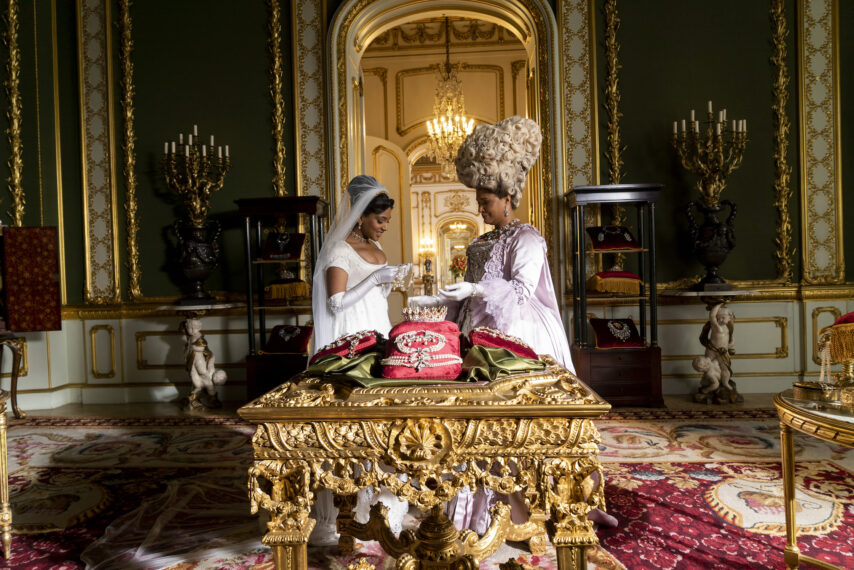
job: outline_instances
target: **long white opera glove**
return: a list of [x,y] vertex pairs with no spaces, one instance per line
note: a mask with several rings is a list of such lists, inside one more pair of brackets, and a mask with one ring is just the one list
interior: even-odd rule
[[361,282],[347,291],[337,293],[330,296],[327,301],[327,305],[329,309],[333,314],[338,313],[351,307],[371,291],[373,287],[384,284],[389,284],[393,283],[398,272],[398,266],[394,265],[390,266],[385,266],[375,271]]
[[461,301],[469,297],[482,295],[483,289],[479,284],[467,282],[449,284],[446,288],[439,291],[440,296],[457,301]]

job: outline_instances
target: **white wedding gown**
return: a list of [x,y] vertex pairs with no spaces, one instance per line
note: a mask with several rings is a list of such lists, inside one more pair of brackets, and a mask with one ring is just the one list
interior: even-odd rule
[[[352,306],[336,314],[328,330],[314,330],[314,353],[341,336],[365,330],[374,330],[386,337],[392,327],[388,314],[387,293],[382,286],[377,286]],[[349,290],[386,264],[373,264],[364,259],[345,241],[340,241],[332,246],[327,267],[339,267],[348,273],[346,288]],[[380,243],[373,242],[378,248]]]
[[[387,294],[391,288],[378,285],[352,306],[336,314],[329,330],[314,330],[314,353],[341,336],[365,330],[374,330],[387,337],[392,327],[388,314]],[[332,246],[327,267],[339,267],[348,273],[346,288],[350,289],[387,264],[374,264],[363,259],[346,241],[340,241]],[[408,503],[397,499],[390,491],[383,487],[378,495],[369,489],[360,492],[358,503],[354,512],[357,522],[366,523],[368,519],[370,506],[379,501],[389,508],[388,518],[391,529],[397,536],[401,532],[404,515],[408,512]],[[317,494],[316,506],[311,515],[318,521],[309,541],[314,545],[337,544],[336,520],[338,511],[334,506],[331,492],[324,490]],[[373,242],[380,249],[379,242]]]

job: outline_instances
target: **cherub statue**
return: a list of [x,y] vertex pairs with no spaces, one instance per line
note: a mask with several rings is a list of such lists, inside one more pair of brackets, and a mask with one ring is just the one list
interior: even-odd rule
[[[185,353],[186,367],[194,388],[187,401],[186,405],[190,408],[217,407],[221,405],[217,396],[215,386],[225,384],[227,377],[225,371],[216,369],[214,354],[210,350],[204,337],[201,333],[201,320],[197,318],[188,318],[181,324],[181,329],[186,335]],[[206,401],[200,399],[205,397]]]
[[709,320],[704,326],[700,335],[700,343],[706,348],[704,356],[696,357],[692,364],[693,368],[704,374],[701,382],[700,391],[695,399],[706,400],[714,393],[717,402],[727,401],[731,402],[740,401],[740,397],[737,393],[732,378],[731,357],[735,353],[733,339],[734,315],[725,303],[717,303],[710,310]]

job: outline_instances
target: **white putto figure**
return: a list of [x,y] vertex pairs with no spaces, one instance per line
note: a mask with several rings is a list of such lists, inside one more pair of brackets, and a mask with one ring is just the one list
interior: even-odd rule
[[[320,252],[313,276],[312,306],[314,323],[311,354],[342,336],[366,330],[374,330],[387,336],[391,328],[388,312],[387,297],[396,278],[410,269],[406,266],[389,266],[379,240],[388,227],[394,203],[387,191],[374,177],[362,175],[353,178],[337,207],[335,220],[326,236]],[[337,510],[333,504],[331,492],[325,490],[319,493],[313,515],[318,522],[310,538],[311,544],[334,544],[338,538],[336,527]],[[370,504],[379,500],[389,507],[389,523],[394,533],[399,534],[408,503],[397,499],[384,487],[377,498],[369,491],[360,492],[356,510],[358,522],[363,522]]]

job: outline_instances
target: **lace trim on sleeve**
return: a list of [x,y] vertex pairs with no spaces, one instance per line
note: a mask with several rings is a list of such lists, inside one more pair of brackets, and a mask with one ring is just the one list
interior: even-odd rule
[[519,281],[514,280],[510,280],[510,283],[515,293],[516,297],[517,304],[522,305],[527,301],[527,291]]
[[333,314],[340,313],[343,309],[343,304],[344,292],[340,292],[330,296],[327,300],[327,307],[329,311]]

